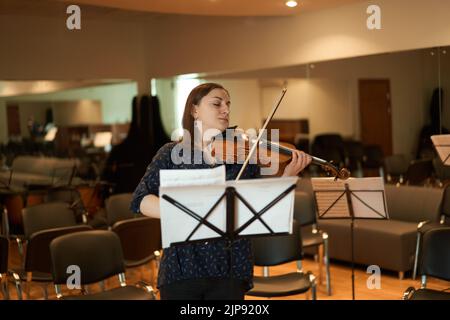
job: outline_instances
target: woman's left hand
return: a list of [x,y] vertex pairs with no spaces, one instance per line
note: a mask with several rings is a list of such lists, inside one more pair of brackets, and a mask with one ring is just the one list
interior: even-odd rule
[[291,162],[287,165],[282,176],[296,176],[306,167],[310,164],[312,160],[311,156],[303,152],[304,151],[295,150],[292,154],[292,158]]

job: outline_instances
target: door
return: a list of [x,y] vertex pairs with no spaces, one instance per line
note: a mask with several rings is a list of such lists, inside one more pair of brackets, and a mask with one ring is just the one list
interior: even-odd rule
[[21,134],[20,122],[19,109],[18,105],[7,105],[7,121],[8,133],[8,137],[15,136],[20,136]]
[[390,79],[364,79],[359,81],[359,94],[361,139],[364,145],[379,145],[382,149],[385,156],[392,155],[392,124],[390,90]]

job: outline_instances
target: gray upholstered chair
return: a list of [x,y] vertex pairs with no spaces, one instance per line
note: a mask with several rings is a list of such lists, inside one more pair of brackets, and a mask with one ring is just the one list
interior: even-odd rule
[[[142,282],[135,286],[130,286],[126,285],[125,276],[125,264],[119,237],[113,231],[95,230],[96,231],[80,232],[71,234],[56,238],[50,243],[50,249],[52,264],[52,271],[55,288],[58,299],[83,300],[151,300],[156,298],[152,287]],[[61,285],[67,284],[68,277],[72,275],[67,273],[68,267],[73,265],[78,267],[80,271],[79,284],[83,287],[90,284],[102,281],[115,275],[119,275],[120,287],[97,293],[89,294],[62,296]]]
[[444,191],[441,206],[441,215],[439,221],[435,221],[425,220],[420,222],[417,227],[417,236],[415,256],[414,262],[413,273],[412,278],[415,279],[417,274],[419,256],[420,254],[420,250],[422,242],[423,234],[432,229],[440,227],[446,227],[450,228],[450,185],[447,185]]
[[421,276],[421,288],[417,290],[415,288],[411,287],[406,290],[402,299],[415,300],[450,300],[450,292],[447,290],[440,291],[427,288],[427,277],[429,276],[450,282],[450,228],[442,227],[437,227],[426,232],[423,237],[423,254],[421,258],[420,272]]
[[24,233],[24,238],[18,237],[16,239],[19,249],[19,253],[23,261],[23,242],[28,240],[33,233],[47,229],[74,226],[77,224],[75,215],[69,204],[62,202],[55,202],[51,203],[45,203],[27,207],[22,210]]
[[[328,234],[318,228],[316,217],[316,212],[315,203],[312,195],[305,192],[297,191],[295,197],[294,218],[301,225],[302,244],[304,249],[307,250],[311,248],[315,249],[315,256],[318,257],[319,263],[319,285],[322,280],[322,261],[324,261],[325,266],[326,282],[327,294],[331,295],[330,265],[328,247]],[[321,246],[323,250],[320,250]]]
[[295,261],[297,262],[297,271],[275,276],[270,276],[266,270],[264,276],[255,276],[253,279],[254,287],[246,294],[251,296],[266,297],[268,298],[300,294],[311,290],[312,294],[312,299],[316,300],[316,280],[314,275],[310,272],[303,272],[301,261],[303,257],[301,234],[301,230],[298,222],[294,221],[293,234],[282,236],[267,236],[252,239],[255,266],[274,266]]
[[160,251],[162,247],[161,234],[160,219],[156,219],[148,217],[139,217],[139,218],[124,220],[116,222],[112,227],[111,231],[115,232],[119,236],[121,243],[126,267],[129,268],[142,266],[154,259],[156,265],[156,275],[159,268],[160,256]]
[[137,216],[130,209],[130,205],[132,198],[132,193],[124,193],[120,194],[113,195],[106,199],[105,204],[107,222],[108,226],[112,227],[115,223],[122,220],[131,219]]
[[73,226],[50,229],[47,229],[35,232],[30,236],[27,242],[27,248],[23,268],[11,269],[8,273],[13,277],[18,293],[19,300],[22,300],[23,296],[22,291],[22,282],[26,282],[26,291],[27,299],[30,299],[30,293],[31,283],[34,282],[41,283],[44,295],[44,299],[48,299],[47,285],[52,282],[50,253],[49,248],[50,242],[57,237],[71,233],[92,230],[91,226],[83,225],[79,225],[77,226]]

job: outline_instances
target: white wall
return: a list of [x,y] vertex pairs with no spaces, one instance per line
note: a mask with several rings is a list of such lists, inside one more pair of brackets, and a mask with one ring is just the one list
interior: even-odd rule
[[382,30],[371,31],[366,28],[366,9],[372,1],[360,2],[326,10],[285,17],[234,18],[187,16],[150,16],[123,13],[119,19],[107,14],[89,15],[91,8],[83,6],[82,30],[69,32],[65,26],[66,15],[64,9],[48,16],[40,16],[29,13],[2,15],[0,19],[0,79],[88,79],[115,78],[136,79],[145,82],[148,77],[160,78],[183,73],[246,70],[293,65],[349,57],[450,44],[450,31],[448,15],[450,11],[450,1],[436,0],[376,0],[382,11]]

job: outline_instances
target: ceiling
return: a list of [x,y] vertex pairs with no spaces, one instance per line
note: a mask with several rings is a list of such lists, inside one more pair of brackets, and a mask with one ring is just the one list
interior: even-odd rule
[[145,12],[173,14],[199,15],[218,16],[282,16],[298,14],[302,12],[320,10],[357,2],[364,2],[367,0],[297,0],[298,6],[294,8],[290,8],[285,5],[286,0],[79,0],[75,1],[71,0],[56,0],[61,2],[74,3],[103,7]]

